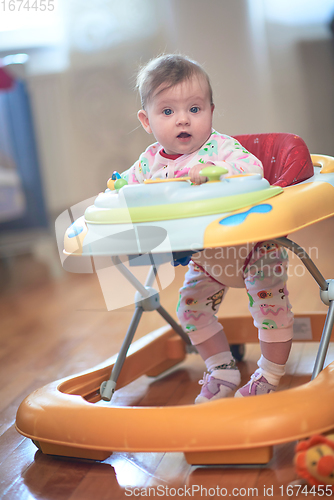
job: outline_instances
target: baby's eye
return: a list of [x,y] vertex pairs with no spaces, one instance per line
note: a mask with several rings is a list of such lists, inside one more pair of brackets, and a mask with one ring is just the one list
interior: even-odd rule
[[190,108],[190,112],[193,113],[197,113],[199,112],[199,108],[198,106],[194,106]]
[[168,108],[163,110],[163,114],[164,114],[168,116],[172,114],[172,110]]

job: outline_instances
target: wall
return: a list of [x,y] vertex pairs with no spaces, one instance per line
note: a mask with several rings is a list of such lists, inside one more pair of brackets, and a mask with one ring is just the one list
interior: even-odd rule
[[262,41],[258,36],[258,32],[254,37],[254,28],[250,20],[250,14],[247,2],[240,0],[220,2],[212,0],[207,3],[200,0],[191,0],[182,1],[172,0],[171,6],[175,21],[175,26],[173,34],[168,41],[168,46],[172,49],[180,50],[203,63],[211,78],[214,91],[214,98],[216,106],[214,126],[220,131],[230,134],[258,132],[264,132],[273,128],[273,115],[267,111],[268,94],[271,90],[266,77],[265,56],[261,47]]
[[[73,34],[79,33],[85,43],[91,39],[84,30],[85,24],[78,12],[84,4],[72,0],[67,3],[73,7],[68,16],[68,34],[69,66],[65,71],[31,76],[29,81],[34,108],[43,168],[43,174],[49,209],[55,215],[72,205],[105,189],[107,180],[115,169],[121,171],[129,167],[143,150],[153,139],[140,128],[136,117],[139,101],[133,89],[135,73],[140,63],[162,52],[176,51],[187,54],[202,63],[210,75],[214,90],[215,109],[214,125],[219,131],[230,134],[275,131],[291,132],[303,136],[312,152],[334,154],[332,141],[334,126],[333,56],[331,35],[325,26],[292,27],[272,24],[267,21],[263,0],[161,0],[151,3],[155,29],[150,29],[151,24],[142,22],[142,28],[147,36],[104,47],[97,43],[95,48],[80,44]],[[88,27],[97,39],[100,17],[94,30]],[[103,5],[114,5],[112,0]]]

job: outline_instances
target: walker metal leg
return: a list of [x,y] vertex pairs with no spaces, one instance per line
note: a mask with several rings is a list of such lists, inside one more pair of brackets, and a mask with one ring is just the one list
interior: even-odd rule
[[313,371],[312,376],[312,380],[320,373],[323,368],[328,348],[329,344],[334,323],[334,301],[331,301],[329,307],[325,322],[321,339]]
[[303,248],[288,238],[283,237],[272,240],[276,243],[284,247],[289,249],[297,255],[303,263],[317,283],[322,290],[327,290],[328,286],[327,282],[319,270]]
[[164,308],[160,305],[156,310],[175,331],[177,333],[178,333],[187,345],[191,345],[190,339],[189,338],[187,334],[183,331],[182,327],[178,324],[176,322]]
[[125,361],[127,353],[132,341],[142,315],[143,311],[142,307],[136,307],[130,324],[124,340],[118,355],[109,380],[102,383],[100,389],[100,394],[102,399],[106,401],[110,401],[115,390],[116,384],[121,370]]
[[320,287],[320,295],[322,300],[329,308],[322,334],[311,379],[313,379],[322,371],[327,353],[333,327],[334,323],[334,281],[330,280],[326,281],[319,270],[303,248],[294,242],[284,237],[272,240],[276,243],[284,247],[289,249],[297,255]]
[[[113,264],[117,267],[118,271],[126,278],[143,297],[148,297],[149,293],[145,287],[131,272],[123,263],[118,256],[112,256],[112,260]],[[151,274],[151,268],[150,271],[147,279],[150,279],[149,278]]]
[[101,398],[106,401],[110,401],[114,392],[118,378],[126,357],[143,312],[148,311],[157,310],[159,313],[181,337],[187,345],[189,352],[196,352],[196,349],[192,346],[189,338],[183,330],[160,304],[158,292],[151,287],[154,281],[157,277],[157,267],[154,262],[153,258],[150,254],[150,258],[152,265],[146,279],[145,285],[142,285],[126,266],[122,262],[118,256],[113,256],[112,260],[114,264],[123,275],[134,287],[137,291],[135,295],[135,311],[121,348],[119,352],[109,380],[101,383],[100,390]]
[[152,254],[149,254],[149,257],[151,262],[151,266],[149,270],[148,274],[146,278],[145,285],[143,286],[151,287],[153,284],[155,279],[159,280],[158,279],[158,265],[155,264]]

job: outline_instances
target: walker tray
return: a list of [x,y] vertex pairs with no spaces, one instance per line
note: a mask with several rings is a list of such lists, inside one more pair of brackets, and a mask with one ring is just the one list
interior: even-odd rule
[[172,250],[173,252],[238,245],[250,242],[267,240],[286,235],[331,216],[334,212],[334,173],[330,171],[330,157],[313,156],[314,160],[325,164],[321,167],[316,167],[312,177],[296,185],[286,187],[272,186],[259,174],[235,176],[195,186],[181,178],[146,184],[128,185],[117,191],[108,190],[97,197],[93,206],[88,207],[84,215],[76,220],[65,233],[64,250],[67,255],[124,255],[139,254],[148,252],[161,253]]

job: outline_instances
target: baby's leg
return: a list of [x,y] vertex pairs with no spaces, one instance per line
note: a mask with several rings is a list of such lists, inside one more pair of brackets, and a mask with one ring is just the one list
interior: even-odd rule
[[245,284],[249,298],[249,308],[254,320],[254,324],[259,330],[260,345],[262,354],[258,364],[259,368],[252,376],[250,381],[236,393],[236,397],[242,397],[259,394],[265,394],[275,391],[281,378],[285,372],[285,366],[290,352],[293,333],[293,316],[286,286],[287,276],[288,259],[286,251],[273,243],[263,243],[254,250],[250,261],[245,270]]
[[190,262],[183,286],[180,290],[180,298],[177,310],[177,315],[182,326],[189,336],[192,344],[196,346],[198,352],[204,360],[209,373],[204,375],[204,380],[199,382],[203,385],[200,395],[195,399],[196,404],[225,397],[231,393],[240,384],[240,374],[230,350],[228,342],[222,327],[215,315],[226,291],[226,287],[211,277],[199,266],[194,263]]

